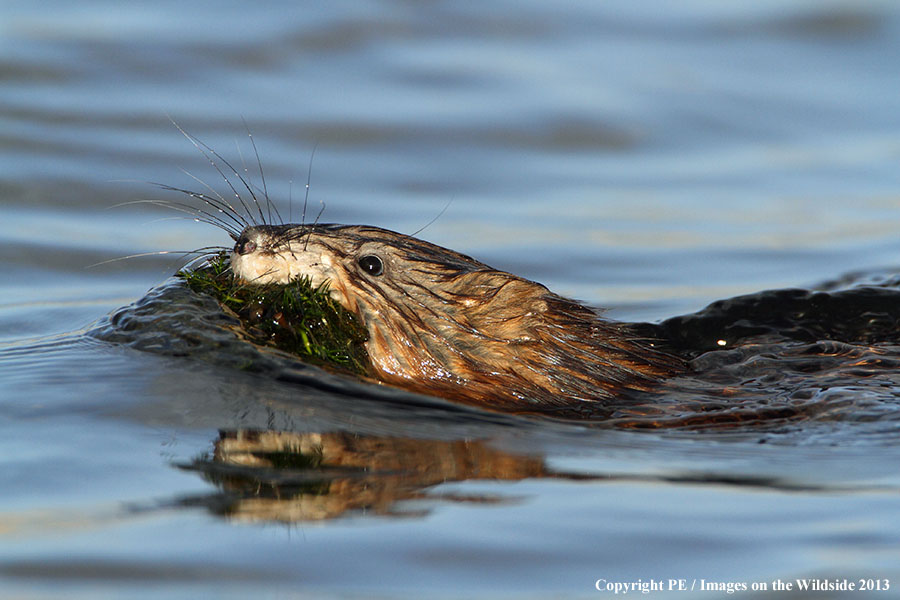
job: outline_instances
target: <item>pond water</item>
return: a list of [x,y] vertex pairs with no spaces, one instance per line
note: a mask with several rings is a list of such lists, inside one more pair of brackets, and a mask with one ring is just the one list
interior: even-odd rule
[[[422,597],[601,597],[594,583],[686,579],[684,597],[710,597],[699,581],[767,584],[766,598],[801,594],[773,590],[773,581],[809,578],[893,585],[877,597],[897,596],[900,498],[897,347],[889,345],[834,350],[878,370],[876,377],[843,365],[803,397],[785,392],[805,369],[798,352],[760,351],[749,386],[761,402],[797,401],[810,409],[798,418],[731,428],[675,428],[651,431],[483,412],[289,364],[201,325],[203,305],[171,303],[168,317],[142,326],[140,342],[110,327],[109,315],[146,297],[169,299],[168,279],[185,261],[175,252],[232,243],[221,231],[142,201],[181,200],[151,184],[227,189],[212,167],[172,122],[194,134],[262,185],[248,129],[259,151],[267,189],[284,213],[300,218],[311,161],[308,218],[324,207],[323,221],[371,224],[418,235],[607,310],[616,320],[655,321],[700,310],[711,301],[766,289],[889,281],[900,269],[900,7],[890,2],[541,2],[269,2],[10,2],[0,8],[0,289],[0,595],[7,597]],[[268,368],[249,374],[240,365],[262,356]]]

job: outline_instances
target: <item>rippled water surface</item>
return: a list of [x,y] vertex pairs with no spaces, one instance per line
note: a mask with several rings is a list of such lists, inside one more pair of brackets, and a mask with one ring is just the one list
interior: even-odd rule
[[[10,1],[0,6],[0,424],[0,595],[7,597],[422,597],[588,597],[597,582],[679,578],[748,583],[805,577],[889,580],[897,591],[900,347],[891,335],[900,251],[900,10],[891,2],[568,2],[414,3],[34,2]],[[714,300],[783,287],[825,290],[831,296],[763,295],[725,307],[729,328],[716,315],[664,323],[686,344],[726,344],[691,356],[704,375],[668,383],[657,402],[606,422],[582,423],[494,414],[342,378],[254,348],[220,328],[215,307],[166,282],[183,262],[176,254],[121,257],[231,243],[223,232],[144,202],[177,199],[150,183],[225,191],[225,184],[172,121],[213,147],[262,187],[248,129],[259,150],[267,191],[284,213],[300,218],[313,147],[308,218],[372,224],[404,232],[420,236],[602,307],[615,319],[655,322],[699,310]],[[863,285],[868,304],[840,303]],[[756,327],[774,315],[784,317],[773,330]],[[825,328],[797,324],[819,314]]]

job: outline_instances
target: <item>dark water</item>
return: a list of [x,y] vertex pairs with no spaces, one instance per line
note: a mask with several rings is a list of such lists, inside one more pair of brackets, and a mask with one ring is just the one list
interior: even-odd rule
[[[259,179],[243,119],[260,149],[269,191],[284,211],[299,216],[314,145],[310,215],[324,202],[327,221],[368,223],[412,233],[452,204],[421,236],[610,310],[612,318],[651,322],[699,310],[712,300],[784,287],[842,291],[875,284],[892,293],[900,252],[896,231],[900,218],[900,11],[883,2],[642,3],[268,3],[111,3],[6,2],[0,10],[0,286],[0,456],[0,595],[7,597],[422,597],[576,597],[597,595],[594,582],[680,578],[770,584],[769,598],[772,580],[803,577],[898,580],[898,355],[889,306],[870,319],[850,306],[845,326],[799,327],[795,296],[757,296],[764,315],[787,315],[775,332],[733,328],[724,349],[695,358],[707,376],[672,382],[649,412],[598,425],[496,415],[341,379],[242,343],[217,321],[212,307],[164,283],[180,264],[177,256],[157,255],[88,267],[121,256],[229,243],[222,232],[145,204],[113,205],[173,197],[144,182],[203,187],[181,168],[222,190],[217,174],[171,124],[173,119]],[[130,330],[107,316],[134,313],[150,305]],[[663,430],[628,429],[635,420],[670,425]]]

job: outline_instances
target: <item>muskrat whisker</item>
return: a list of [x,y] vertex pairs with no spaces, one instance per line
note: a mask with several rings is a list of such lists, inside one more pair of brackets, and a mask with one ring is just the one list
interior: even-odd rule
[[[305,193],[303,207],[301,217],[301,226],[305,226],[305,221],[311,184],[311,176],[313,161],[319,143],[317,139],[314,145],[310,155]],[[304,251],[307,251],[309,235],[311,235],[311,230],[310,230],[305,244],[304,245]]]
[[[232,219],[244,228],[251,225],[244,216],[216,190],[211,186],[201,179],[183,168],[182,172],[196,181],[210,191],[216,198],[202,194],[199,196],[201,200],[223,212],[227,212]],[[195,193],[188,190],[166,186],[175,191],[186,192],[190,194]]]
[[210,254],[215,254],[221,251],[229,252],[228,251],[232,250],[228,247],[217,245],[213,245],[194,249],[191,253],[205,252],[209,251]]
[[199,183],[213,194],[224,205],[231,209],[236,214],[238,214],[237,210],[214,188],[203,180],[183,168],[178,169]]
[[[248,183],[232,165],[218,153],[205,143],[190,134],[173,121],[173,125],[198,149],[220,175],[234,194],[244,208],[250,221],[255,225],[260,224],[267,224],[265,217],[263,214],[258,200],[252,189]],[[214,157],[223,163],[239,180],[250,195],[256,205],[261,222],[257,223],[253,217],[251,209],[226,175],[213,158]]]
[[236,150],[243,172],[246,176],[247,185],[248,184],[255,190],[255,194],[251,192],[251,194],[256,202],[257,207],[261,207],[260,203],[256,200],[256,194],[262,195],[266,201],[266,206],[267,218],[263,218],[264,223],[273,223],[272,216],[269,200],[264,190],[252,180],[251,174],[245,160],[238,140],[235,140],[235,144]]
[[455,198],[451,198],[445,205],[438,214],[422,227],[411,234],[408,234],[412,237],[415,237],[427,228],[438,220],[448,209],[453,202]]
[[[200,258],[208,256],[213,256],[219,252],[226,252],[230,249],[220,246],[210,246],[189,251],[157,251],[134,254],[110,259],[92,264],[85,267],[87,269],[125,260],[150,256],[157,256],[173,254],[175,255],[188,256],[200,253]],[[208,252],[214,248],[217,252]]]
[[322,201],[320,198],[320,201],[321,207],[317,214],[315,220],[314,218],[313,226],[319,225],[319,221],[326,208],[326,204],[323,199]]
[[289,178],[288,183],[288,222],[290,223],[292,219],[292,196],[293,180]]
[[[169,221],[186,221],[199,222],[213,225],[221,229],[221,225],[217,223],[212,223],[204,219],[201,219],[195,216],[186,217],[178,216],[173,216],[169,217],[163,217],[146,222],[143,224],[148,225]],[[229,237],[231,234],[229,231]]]
[[[228,252],[227,248],[216,246],[211,246],[209,247],[197,249],[196,252],[208,250],[215,250],[210,252],[205,252],[192,259],[183,266],[182,270],[193,268],[198,262],[221,256],[222,252]],[[230,264],[224,271],[228,271],[231,269]]]
[[[149,204],[162,207],[184,213],[190,215],[193,221],[207,223],[225,231],[231,236],[235,233],[239,233],[242,230],[232,226],[218,217],[194,206],[189,204],[171,201],[155,200],[137,200],[120,203],[109,207],[112,208],[135,204]],[[177,190],[195,197],[194,193],[183,190]]]
[[275,214],[278,219],[279,223],[283,225],[284,221],[281,216],[275,204],[270,199],[268,194],[266,181],[258,150],[249,127],[244,119],[242,119],[254,152],[263,188],[263,195],[266,201],[268,213],[269,213],[269,222],[272,223],[272,211],[274,210]]
[[305,225],[305,218],[310,190],[312,166],[314,158],[319,142],[316,141],[310,155],[308,166],[307,180],[306,185],[304,201],[301,217],[301,225]]
[[[205,223],[211,225],[224,231],[234,240],[238,239],[243,228],[236,228],[228,223],[206,211],[185,203],[171,201],[153,200],[140,200],[123,203],[118,206],[143,203],[163,207],[190,215],[195,221]],[[197,197],[199,196],[195,193],[175,188],[170,189],[188,194],[192,197]]]
[[217,221],[220,227],[228,231],[230,236],[232,231],[240,232],[250,224],[238,213],[227,210],[231,207],[223,207],[218,200],[202,193],[163,184],[155,184],[163,190],[178,192],[202,201],[233,221],[234,225],[229,224],[222,218],[207,212],[201,209],[185,203],[181,203],[169,202],[170,204],[188,208],[198,214],[203,214]]
[[312,225],[308,229],[308,234],[305,241],[304,246],[304,252],[306,252],[308,247],[309,240],[314,228],[319,224],[319,220],[324,211],[326,207],[324,200],[320,200],[321,206]]

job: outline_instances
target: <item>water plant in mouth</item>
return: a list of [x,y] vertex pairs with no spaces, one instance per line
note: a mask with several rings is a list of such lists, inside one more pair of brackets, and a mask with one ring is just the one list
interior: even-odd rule
[[194,292],[212,296],[226,309],[237,316],[250,340],[258,344],[270,346],[295,355],[307,362],[364,376],[369,372],[368,361],[364,344],[368,335],[354,315],[347,311],[330,297],[326,285],[312,286],[308,278],[302,277],[285,284],[252,285],[237,280],[229,269],[229,256],[223,251],[197,268],[180,270],[177,275]]

